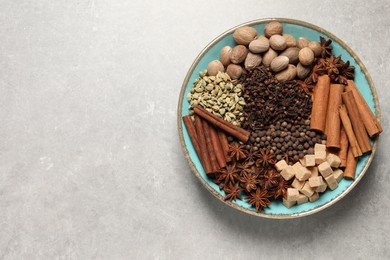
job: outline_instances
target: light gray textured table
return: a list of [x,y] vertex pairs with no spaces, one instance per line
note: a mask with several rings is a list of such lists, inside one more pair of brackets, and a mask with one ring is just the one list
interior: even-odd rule
[[[388,132],[390,56],[389,1],[383,0],[352,3],[348,1],[179,1],[103,1],[99,0],[79,1],[0,1],[0,259],[290,259],[389,259],[390,201],[389,153],[384,150],[390,145]],[[265,17],[284,17],[300,19],[321,26],[344,40],[356,52],[370,72],[379,94],[384,131],[374,162],[359,185],[342,201],[320,213],[300,219],[279,221],[257,218],[229,208],[209,194],[192,173],[182,153],[177,133],[176,108],[182,82],[192,62],[204,46],[222,32],[243,22]]]

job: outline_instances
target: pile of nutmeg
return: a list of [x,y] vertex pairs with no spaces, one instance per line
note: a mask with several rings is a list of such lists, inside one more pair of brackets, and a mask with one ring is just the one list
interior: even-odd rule
[[321,46],[319,42],[314,41],[310,41],[306,38],[300,37],[297,41],[291,34],[283,34],[283,27],[281,23],[274,21],[267,24],[264,29],[264,35],[258,35],[257,29],[247,26],[243,26],[235,30],[233,35],[234,41],[238,44],[234,47],[226,46],[221,49],[220,54],[220,60],[211,61],[208,65],[207,71],[209,76],[215,76],[219,71],[226,72],[233,79],[238,79],[242,74],[244,70],[252,69],[258,66],[262,63],[273,71],[279,81],[283,81],[292,80],[296,78],[303,79],[307,77],[311,70],[311,66],[314,62],[315,58],[321,56]]

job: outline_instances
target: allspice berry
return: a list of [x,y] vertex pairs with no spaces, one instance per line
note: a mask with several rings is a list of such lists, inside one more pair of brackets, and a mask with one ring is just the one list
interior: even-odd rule
[[256,29],[253,28],[248,26],[244,26],[239,28],[238,28],[234,31],[233,36],[234,41],[238,44],[244,45],[248,45],[252,40],[254,40],[257,35],[257,33]]
[[219,73],[217,72],[225,72],[223,64],[218,60],[214,60],[209,63],[207,68],[207,72],[209,76],[215,76]]
[[281,23],[274,21],[267,24],[264,29],[264,33],[267,38],[269,38],[273,35],[282,35],[283,31],[283,28]]
[[242,74],[243,70],[241,66],[239,65],[233,64],[229,64],[231,65],[228,65],[226,72],[230,77],[232,79],[239,79]]

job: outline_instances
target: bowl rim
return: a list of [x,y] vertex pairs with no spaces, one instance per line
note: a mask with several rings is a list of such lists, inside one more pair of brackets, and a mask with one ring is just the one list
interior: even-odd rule
[[231,28],[221,34],[214,39],[199,53],[189,69],[183,82],[179,98],[177,114],[177,118],[178,130],[181,146],[185,156],[193,173],[201,182],[206,188],[210,192],[219,200],[233,208],[251,215],[272,219],[292,219],[310,215],[321,211],[333,205],[347,195],[360,181],[369,167],[373,159],[377,149],[379,137],[375,138],[371,153],[364,167],[359,175],[348,188],[335,198],[313,209],[298,213],[288,214],[267,214],[244,208],[229,201],[225,201],[222,195],[215,190],[203,179],[189,155],[189,153],[185,144],[182,126],[182,105],[184,98],[184,94],[189,80],[195,68],[203,57],[209,50],[213,46],[223,38],[232,33],[238,28],[242,26],[252,26],[267,23],[274,21],[282,22],[303,26],[317,31],[325,35],[342,46],[355,60],[361,69],[366,78],[373,96],[376,116],[380,122],[380,109],[379,102],[375,87],[371,77],[365,66],[359,58],[349,46],[336,36],[320,27],[304,21],[288,18],[264,18],[246,22]]

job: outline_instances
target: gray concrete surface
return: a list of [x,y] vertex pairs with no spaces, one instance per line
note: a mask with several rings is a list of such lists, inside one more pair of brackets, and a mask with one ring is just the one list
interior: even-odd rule
[[[389,259],[390,206],[389,147],[389,76],[390,30],[389,1],[293,1],[157,1],[103,1],[99,0],[77,1],[0,1],[0,259],[315,259]],[[321,213],[300,219],[281,221],[256,218],[229,208],[210,195],[193,175],[181,151],[176,127],[176,107],[182,81],[195,56],[205,45],[222,32],[240,23],[264,17],[285,17],[301,19],[318,25],[334,33],[350,45],[365,63],[376,85],[380,99],[384,131],[375,160],[361,183],[342,201]]]

